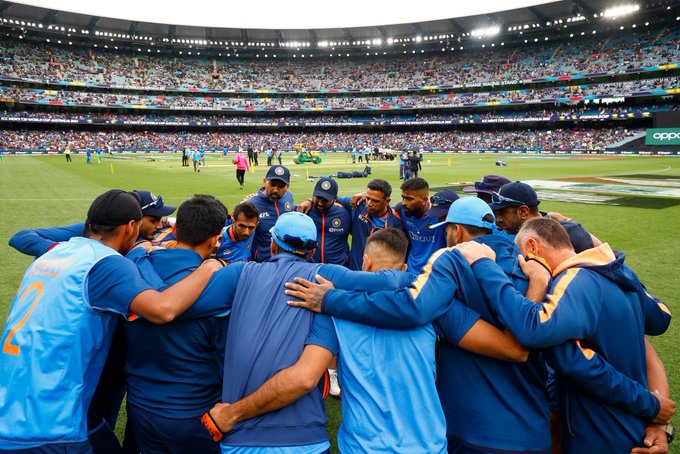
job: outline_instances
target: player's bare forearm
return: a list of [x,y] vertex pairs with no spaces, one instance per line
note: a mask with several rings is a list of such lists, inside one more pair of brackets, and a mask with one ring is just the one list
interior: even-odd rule
[[659,424],[665,424],[669,422],[671,417],[675,412],[675,403],[670,398],[670,390],[664,366],[656,351],[647,338],[645,338],[647,372],[648,376],[648,389],[656,395],[660,402],[660,410],[653,422]]
[[228,432],[238,422],[285,407],[306,394],[316,386],[333,354],[322,347],[315,345],[307,345],[299,359],[294,365],[280,371],[265,382],[255,392],[232,404],[217,404],[209,413],[222,432]]
[[213,273],[223,267],[219,261],[211,259],[205,261],[191,274],[162,292],[158,292],[154,290],[147,290],[137,295],[130,304],[130,311],[140,315],[153,323],[160,324],[169,323],[191,306],[205,288]]

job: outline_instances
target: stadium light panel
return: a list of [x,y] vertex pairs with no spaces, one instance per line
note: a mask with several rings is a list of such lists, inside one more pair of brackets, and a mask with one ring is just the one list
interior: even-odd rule
[[629,5],[623,5],[606,9],[603,13],[604,17],[615,18],[631,14],[638,11],[640,9],[639,5],[635,4]]

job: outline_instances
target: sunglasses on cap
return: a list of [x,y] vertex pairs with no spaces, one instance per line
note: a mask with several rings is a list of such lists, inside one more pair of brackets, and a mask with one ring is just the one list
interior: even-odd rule
[[436,195],[434,195],[430,197],[430,199],[432,206],[437,206],[449,204],[453,203],[453,201]]
[[508,203],[513,204],[526,205],[526,203],[518,200],[507,197],[504,196],[494,191],[491,195],[491,201],[493,204],[497,204]]
[[158,196],[156,199],[149,203],[141,207],[142,211],[146,209],[151,207],[160,208],[164,206],[164,202],[162,196]]

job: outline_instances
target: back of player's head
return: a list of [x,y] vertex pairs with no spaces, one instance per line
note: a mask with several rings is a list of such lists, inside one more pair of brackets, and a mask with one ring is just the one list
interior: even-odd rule
[[303,213],[293,211],[284,213],[278,218],[275,224],[270,230],[274,242],[281,250],[301,256],[306,257],[313,253],[317,246],[317,234],[316,227],[312,219]]
[[178,241],[193,246],[197,246],[220,233],[226,221],[228,212],[226,208],[218,199],[211,195],[198,194],[183,202],[179,207],[177,211],[177,217],[175,227],[175,235]]
[[412,191],[429,190],[429,184],[425,179],[418,177],[415,178],[411,178],[404,181],[401,185],[400,189],[403,191],[412,190]]
[[374,232],[367,240],[365,250],[365,254],[377,257],[389,258],[391,262],[403,264],[406,260],[409,244],[408,239],[403,231],[395,228],[386,228]]
[[390,184],[386,180],[378,179],[374,179],[368,182],[367,188],[371,190],[382,192],[386,199],[390,197],[392,192],[392,188]]
[[516,237],[517,244],[521,247],[526,243],[527,239],[531,237],[541,242],[545,245],[557,249],[568,249],[573,250],[573,248],[569,235],[562,225],[554,219],[543,217],[529,219],[525,222]]
[[259,218],[259,211],[255,205],[251,203],[247,202],[242,202],[237,205],[234,209],[233,216],[235,222],[240,214],[241,214],[247,219]]

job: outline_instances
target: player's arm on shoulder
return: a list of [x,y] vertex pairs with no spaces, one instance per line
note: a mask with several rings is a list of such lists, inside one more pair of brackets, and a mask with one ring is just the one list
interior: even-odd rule
[[446,313],[435,322],[435,327],[440,334],[451,342],[470,352],[502,360],[516,362],[523,362],[527,360],[529,351],[520,344],[517,340],[507,329],[503,331],[481,319],[479,314],[468,307],[458,300],[453,300]]
[[316,315],[312,329],[302,353],[295,364],[279,372],[270,378],[252,393],[240,400],[231,404],[225,403],[218,404],[203,417],[204,425],[206,420],[210,421],[216,425],[219,431],[223,433],[229,431],[237,422],[285,407],[309,392],[317,386],[329,363],[338,350],[338,343],[332,320],[328,317],[323,315]]
[[215,260],[206,260],[198,268],[185,278],[161,292],[151,289],[145,290],[135,296],[129,307],[130,311],[137,314],[154,323],[159,324],[169,323],[189,308],[205,288],[209,280],[216,271],[222,268],[222,264]]
[[61,242],[67,241],[74,237],[82,235],[83,229],[85,224],[81,222],[65,226],[22,230],[14,234],[9,241],[9,245],[18,251],[22,253],[36,257],[39,257]]

